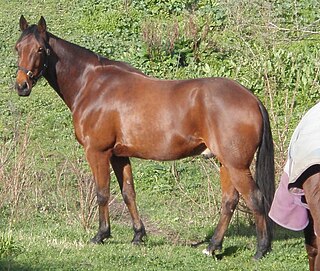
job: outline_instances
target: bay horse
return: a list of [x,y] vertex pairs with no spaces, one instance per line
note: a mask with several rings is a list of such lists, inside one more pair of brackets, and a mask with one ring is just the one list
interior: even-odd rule
[[[162,161],[173,160],[201,154],[205,151],[217,157],[221,164],[220,170],[222,193],[222,207],[219,221],[205,253],[213,256],[215,250],[221,249],[225,233],[241,194],[255,217],[257,236],[257,248],[254,258],[259,259],[271,249],[272,233],[272,222],[267,215],[274,195],[274,155],[272,135],[267,111],[263,104],[246,88],[232,80],[223,78],[204,78],[189,80],[161,80],[150,77],[124,62],[110,60],[60,38],[48,32],[45,19],[41,17],[38,24],[30,25],[22,15],[19,23],[22,33],[15,46],[18,56],[18,68],[15,87],[20,96],[29,96],[38,79],[43,76],[71,110],[76,138],[83,147],[95,180],[97,201],[99,209],[99,226],[97,234],[90,240],[94,243],[101,243],[111,235],[108,204],[110,196],[110,164],[113,169],[120,187],[123,199],[131,215],[134,233],[132,242],[137,244],[143,241],[146,231],[137,209],[132,172],[129,157]],[[257,151],[255,183],[249,168]]]

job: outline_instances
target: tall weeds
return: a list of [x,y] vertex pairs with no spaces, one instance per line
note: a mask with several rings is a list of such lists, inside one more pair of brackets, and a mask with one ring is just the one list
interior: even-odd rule
[[30,141],[28,121],[22,132],[16,126],[12,140],[2,143],[0,150],[0,210],[5,208],[9,214],[10,222],[14,219],[16,219],[19,214],[18,210],[19,210],[21,199],[27,186],[28,188],[32,187],[32,180],[30,177],[33,166],[33,161],[28,153],[29,139]]
[[48,166],[46,169],[40,169],[37,165],[39,161],[46,163],[46,159],[55,159],[53,158],[46,158],[42,151],[40,146],[37,150],[37,156],[30,146],[30,141],[31,133],[29,123],[31,122],[27,120],[25,126],[21,127],[17,125],[14,130],[12,139],[5,142],[0,146],[0,216],[7,217],[10,224],[37,214],[41,216],[49,214],[55,216],[59,215],[63,211],[65,218],[70,221],[78,221],[85,229],[89,228],[96,213],[95,191],[91,173],[83,165],[82,161],[73,157],[65,157],[63,163],[57,162],[57,166],[53,169]]
[[83,171],[79,165],[79,164],[73,162],[69,162],[70,164],[70,168],[77,180],[77,186],[78,198],[77,202],[78,208],[78,218],[80,222],[84,229],[88,230],[91,226],[93,221],[96,217],[97,213],[96,194],[95,185],[92,175],[90,171]]

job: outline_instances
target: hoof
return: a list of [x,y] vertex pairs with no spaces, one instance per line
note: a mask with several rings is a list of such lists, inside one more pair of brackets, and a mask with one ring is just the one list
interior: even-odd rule
[[214,252],[209,250],[208,248],[207,248],[203,250],[202,253],[207,256],[213,256]]
[[214,244],[210,243],[208,247],[202,251],[202,253],[208,256],[212,256],[214,255],[216,250],[221,251],[222,251],[222,244]]
[[92,237],[94,238],[90,239],[90,243],[93,244],[104,244],[104,241],[102,240],[97,239],[96,237]]
[[144,226],[142,226],[141,229],[137,230],[138,229],[134,229],[134,237],[132,241],[132,244],[137,245],[138,245],[144,242],[144,240],[143,240],[146,236],[146,232]]
[[145,233],[143,234],[135,235],[132,241],[130,242],[134,245],[140,245],[144,243],[144,239],[146,238],[146,234]]
[[260,260],[264,255],[260,252],[256,252],[254,256],[253,257],[254,260]]
[[136,246],[138,246],[144,243],[144,241],[142,240],[132,240],[132,242],[131,243]]
[[132,244],[136,245],[140,245],[140,244],[144,243],[144,239],[146,238],[146,234],[145,233],[140,235],[135,235],[132,241]]
[[269,249],[266,249],[262,251],[257,251],[253,257],[254,260],[259,260],[264,257],[267,253],[271,251],[270,247]]
[[90,241],[91,243],[96,244],[103,244],[105,239],[107,239],[111,237],[110,230],[106,230],[108,231],[102,232],[99,231]]

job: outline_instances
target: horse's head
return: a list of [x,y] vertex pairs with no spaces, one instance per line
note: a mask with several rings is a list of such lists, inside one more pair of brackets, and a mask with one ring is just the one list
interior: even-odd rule
[[20,96],[29,96],[32,88],[36,83],[41,76],[46,72],[48,57],[50,53],[47,34],[46,29],[46,23],[43,17],[39,20],[38,25],[33,25],[29,26],[25,18],[21,15],[20,22],[20,28],[22,32],[20,37],[16,44],[15,48],[18,54],[18,72],[17,72],[15,88]]

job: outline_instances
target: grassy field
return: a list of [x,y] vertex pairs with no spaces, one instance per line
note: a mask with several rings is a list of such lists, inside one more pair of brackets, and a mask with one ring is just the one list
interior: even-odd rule
[[0,60],[0,270],[282,270],[307,270],[307,261],[302,234],[276,228],[273,251],[260,261],[252,261],[256,243],[253,219],[242,202],[236,211],[224,242],[224,249],[214,257],[205,257],[202,253],[206,243],[194,248],[191,244],[209,239],[219,216],[221,194],[216,161],[190,158],[175,162],[159,162],[132,160],[139,209],[147,229],[148,238],[142,246],[133,246],[130,242],[133,236],[129,217],[113,175],[112,179],[111,222],[113,237],[103,245],[95,246],[87,243],[97,230],[97,213],[92,177],[81,147],[75,140],[69,110],[44,80],[40,81],[29,98],[20,98],[13,90],[17,58],[13,47],[20,34],[18,22],[22,13],[32,23],[36,23],[42,14],[46,19],[50,32],[113,59],[126,61],[154,77],[175,79],[211,76],[226,76],[237,80],[251,89],[265,103],[270,114],[276,150],[276,169],[278,178],[285,159],[288,141],[295,126],[304,112],[320,99],[319,74],[319,43],[320,5],[317,0],[295,1],[260,1],[256,0],[192,1],[185,0],[169,1],[108,1],[73,0],[69,1],[0,1]]

